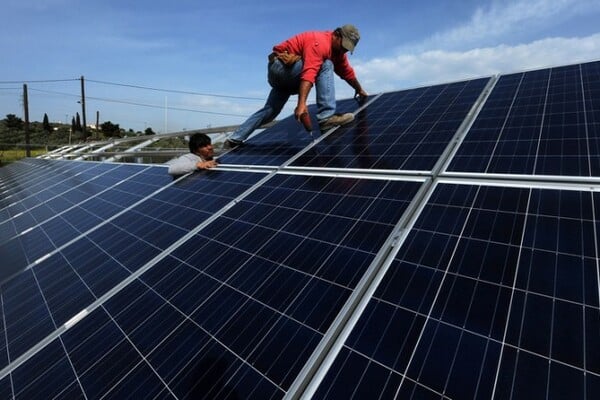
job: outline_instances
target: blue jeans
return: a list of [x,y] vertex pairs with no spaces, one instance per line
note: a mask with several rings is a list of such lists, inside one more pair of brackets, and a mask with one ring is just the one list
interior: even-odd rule
[[[253,114],[231,135],[230,139],[236,141],[244,141],[251,133],[262,125],[272,121],[279,114],[291,95],[298,94],[300,83],[300,77],[303,67],[302,59],[288,68],[280,60],[276,59],[268,65],[268,81],[272,88],[264,106]],[[316,79],[317,120],[322,121],[332,116],[335,112],[336,106],[334,80],[334,68],[331,60],[326,60],[322,65]]]

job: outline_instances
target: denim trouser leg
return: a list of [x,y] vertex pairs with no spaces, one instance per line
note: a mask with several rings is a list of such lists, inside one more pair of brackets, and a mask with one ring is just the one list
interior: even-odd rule
[[334,68],[331,60],[325,60],[317,76],[316,83],[317,116],[318,121],[324,120],[330,117],[335,113],[336,107],[334,79]]
[[275,61],[269,64],[268,71],[268,81],[272,88],[288,93],[288,95],[297,94],[300,84],[300,77],[303,67],[303,61],[300,60],[290,66],[285,66],[280,60],[276,59]]
[[272,87],[268,99],[263,107],[252,115],[231,135],[230,139],[237,141],[244,141],[251,133],[262,125],[271,121],[279,114],[289,98],[291,94],[297,94],[299,85],[299,78],[303,65],[301,61],[296,62],[293,66],[289,67],[284,66],[278,59],[269,64],[268,71],[268,79],[269,83]]
[[242,124],[238,128],[230,137],[231,140],[238,141],[245,141],[251,133],[262,125],[271,121],[277,116],[289,98],[289,94],[283,94],[272,88],[269,96],[264,106],[253,114]]

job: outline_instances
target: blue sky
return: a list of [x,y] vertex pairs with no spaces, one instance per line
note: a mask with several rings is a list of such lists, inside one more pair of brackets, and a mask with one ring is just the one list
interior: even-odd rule
[[[174,131],[240,123],[263,104],[269,90],[266,80],[266,57],[273,45],[299,32],[307,30],[330,30],[347,23],[355,24],[361,32],[361,41],[350,59],[366,92],[375,93],[491,75],[600,59],[600,2],[588,0],[427,1],[323,1],[311,0],[302,2],[221,0],[212,4],[188,0],[173,1],[57,0],[34,1],[4,0],[3,19],[0,25],[0,47],[4,53],[0,65],[0,118],[13,113],[23,118],[22,89],[24,82],[28,87],[30,120],[41,121],[45,112],[52,121],[68,121],[79,110],[80,77],[85,76],[87,123],[95,123],[97,110],[102,122],[109,120],[127,129],[142,130],[151,126],[155,132]],[[338,99],[350,97],[354,92],[338,78],[336,84]],[[296,102],[292,97],[280,117],[290,115]]]

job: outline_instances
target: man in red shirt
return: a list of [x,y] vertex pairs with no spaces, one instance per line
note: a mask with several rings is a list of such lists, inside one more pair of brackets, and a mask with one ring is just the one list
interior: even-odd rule
[[320,130],[324,132],[333,127],[346,124],[354,119],[353,113],[335,114],[336,106],[334,83],[334,73],[341,77],[355,90],[355,94],[364,99],[368,94],[363,90],[347,57],[348,50],[352,53],[360,38],[359,32],[355,26],[348,24],[331,31],[312,31],[301,33],[273,47],[273,52],[269,55],[268,74],[268,81],[272,88],[264,107],[248,118],[228,139],[225,146],[230,148],[239,145],[256,129],[262,125],[271,121],[279,114],[291,95],[298,94],[298,101],[294,113],[298,120],[303,113],[309,112],[306,105],[308,95],[313,86],[316,85],[317,118]]

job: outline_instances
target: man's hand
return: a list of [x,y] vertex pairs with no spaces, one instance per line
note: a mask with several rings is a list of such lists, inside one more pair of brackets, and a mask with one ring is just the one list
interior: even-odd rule
[[354,99],[355,98],[361,105],[367,99],[368,95],[366,91],[365,92],[362,88],[359,90],[355,91]]
[[355,93],[354,98],[360,103],[364,102],[368,96],[368,94],[362,87],[358,80],[359,79],[353,78],[355,79],[347,80],[347,82],[355,91]]
[[207,161],[201,161],[196,164],[196,167],[199,169],[204,170],[212,168],[218,165],[217,161],[215,160],[211,160]]
[[356,95],[364,98],[368,97],[368,93],[363,89],[362,88],[358,91],[356,91]]
[[294,111],[295,119],[299,121],[300,121],[300,116],[304,113],[308,113],[308,109],[305,103],[297,106]]
[[301,59],[301,55],[291,54],[286,51],[282,53],[276,53],[277,58],[285,65],[287,66],[291,66],[292,65]]

